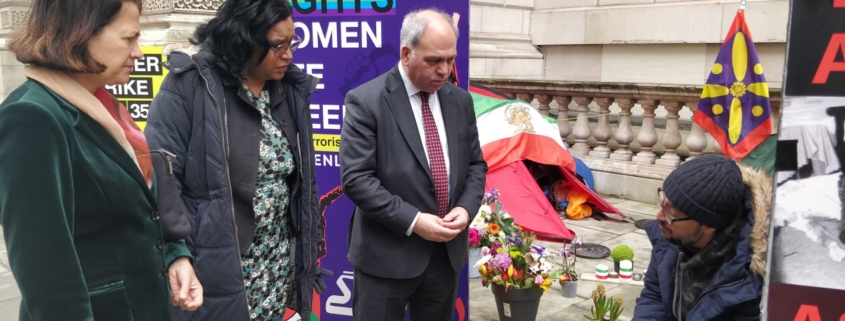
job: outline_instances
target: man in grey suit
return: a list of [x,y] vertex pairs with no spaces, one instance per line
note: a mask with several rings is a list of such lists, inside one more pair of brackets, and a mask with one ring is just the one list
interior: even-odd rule
[[355,269],[353,299],[353,319],[361,321],[400,321],[408,306],[412,321],[452,321],[460,271],[468,260],[467,226],[477,212],[484,189],[487,167],[480,149],[472,98],[467,92],[447,82],[455,60],[458,31],[450,16],[435,10],[423,10],[408,14],[402,24],[400,62],[396,68],[349,92],[346,97],[346,111],[340,149],[342,184],[345,193],[356,205],[348,236],[350,249],[349,258]]

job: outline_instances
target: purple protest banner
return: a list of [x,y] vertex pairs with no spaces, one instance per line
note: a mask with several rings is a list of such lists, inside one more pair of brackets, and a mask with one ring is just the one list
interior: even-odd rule
[[[399,61],[401,23],[405,14],[417,9],[436,8],[451,14],[457,20],[460,33],[458,41],[456,67],[453,73],[459,86],[468,90],[469,44],[469,0],[290,0],[295,12],[293,17],[297,34],[303,40],[292,61],[305,72],[321,79],[315,93],[311,98],[311,107],[318,182],[321,197],[320,206],[324,222],[324,247],[320,249],[320,265],[336,273],[334,277],[324,278],[329,289],[320,295],[314,294],[313,314],[309,317],[302,316],[302,320],[315,321],[352,320],[353,267],[348,260],[347,232],[354,206],[343,194],[340,182],[339,152],[341,127],[343,123],[345,94],[350,90],[392,69]],[[466,267],[461,274],[455,317],[456,321],[468,320],[468,275]],[[286,314],[285,321],[293,316]]]

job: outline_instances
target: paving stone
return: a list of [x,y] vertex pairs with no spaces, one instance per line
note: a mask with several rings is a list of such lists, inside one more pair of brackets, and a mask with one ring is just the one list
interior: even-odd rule
[[659,209],[659,206],[654,204],[649,204],[632,201],[627,201],[616,204],[613,204],[615,207],[627,215],[634,214],[642,214],[654,217]]
[[[624,301],[624,307],[621,316],[628,318],[632,318],[636,304],[636,299],[639,298],[642,288],[641,286],[625,285],[621,285],[611,288],[605,284],[607,297],[614,297],[621,295]],[[594,304],[591,299],[575,305],[578,307],[589,311]],[[590,291],[595,288],[594,286]]]
[[626,213],[626,215],[630,217],[635,221],[643,219],[656,219],[656,214],[649,215],[645,214],[637,213]]
[[[576,225],[574,224],[567,227],[576,233],[576,237],[580,238],[581,242],[588,243],[601,243],[611,239],[618,236],[617,234],[607,232],[587,226]],[[623,222],[618,224],[624,224]]]
[[469,280],[469,288],[470,290],[483,287],[481,280],[481,278],[474,278]]
[[620,235],[626,234],[637,229],[633,222],[624,222],[608,220],[599,221],[592,218],[585,218],[587,219],[575,220],[564,220],[565,225],[578,232],[578,227],[591,229],[611,234]]
[[[3,250],[0,250],[0,266],[7,268],[5,269],[10,269],[10,266],[8,260],[8,255],[6,250],[5,249],[1,249]],[[4,244],[4,241],[3,243],[1,239],[0,241],[0,244]]]
[[585,320],[584,315],[589,315],[590,311],[582,308],[578,306],[572,306],[557,313],[553,315],[547,317],[543,319],[538,318],[537,320],[544,321],[556,321]]
[[22,297],[18,289],[14,278],[10,271],[5,273],[0,273],[0,301],[2,301]]
[[618,204],[629,201],[625,199],[612,197],[603,197],[604,199],[605,200],[611,204],[615,205]]
[[9,299],[4,301],[0,301],[0,321],[17,321],[19,318],[19,314],[20,304],[21,298],[15,298],[13,299]]

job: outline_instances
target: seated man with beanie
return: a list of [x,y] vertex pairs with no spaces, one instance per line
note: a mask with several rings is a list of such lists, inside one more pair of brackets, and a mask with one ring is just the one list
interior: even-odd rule
[[647,224],[645,228],[654,248],[645,278],[645,286],[637,302],[633,320],[759,320],[761,297],[766,265],[772,183],[766,174],[717,155],[706,155],[685,162],[667,177],[662,188],[657,190],[660,208],[655,221]]

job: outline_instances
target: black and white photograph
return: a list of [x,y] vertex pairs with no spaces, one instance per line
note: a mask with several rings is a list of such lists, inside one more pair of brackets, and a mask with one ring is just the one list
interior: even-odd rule
[[845,122],[845,97],[786,97],[784,103],[779,140],[793,143],[779,145],[793,147],[788,149],[779,149],[778,153],[794,153],[796,169],[778,171],[775,202],[773,209],[772,281],[791,284],[845,290],[845,278],[833,277],[845,269],[845,246],[843,242],[842,179],[842,164],[845,159],[845,147],[843,133]]

